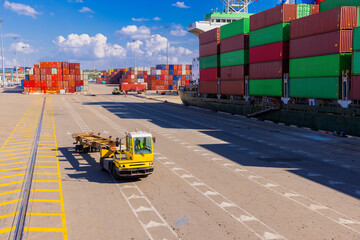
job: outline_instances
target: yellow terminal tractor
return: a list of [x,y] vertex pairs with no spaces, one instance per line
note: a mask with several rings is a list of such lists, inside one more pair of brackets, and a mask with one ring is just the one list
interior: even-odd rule
[[152,173],[154,169],[153,158],[154,155],[153,150],[153,145],[155,142],[155,138],[150,133],[144,132],[130,132],[125,134],[124,138],[112,140],[112,137],[106,138],[100,136],[93,133],[78,133],[72,134],[76,144],[75,148],[76,152],[85,153],[99,151],[100,155],[100,168],[111,172],[115,178],[124,177],[137,177],[142,178],[146,177]]

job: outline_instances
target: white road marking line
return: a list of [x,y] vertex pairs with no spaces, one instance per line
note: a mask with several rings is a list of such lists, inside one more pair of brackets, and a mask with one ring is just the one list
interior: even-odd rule
[[134,211],[138,212],[153,211],[153,209],[148,207],[147,207],[142,206],[138,208]]
[[137,195],[134,194],[127,198],[128,200],[135,199],[140,199],[144,197]]
[[249,170],[245,169],[241,169],[240,168],[233,170],[236,172],[246,172]]
[[288,198],[295,197],[299,197],[300,195],[296,193],[285,193],[282,195]]
[[315,210],[328,209],[328,207],[322,205],[318,205],[312,204],[309,206],[310,209]]
[[324,176],[322,174],[312,173],[310,173],[306,174],[310,177],[319,177]]
[[194,182],[190,184],[193,186],[202,186],[206,184],[199,182],[198,182]]
[[336,181],[332,181],[330,180],[327,182],[331,185],[342,185],[346,183]]
[[267,185],[263,185],[268,188],[275,187],[279,187],[279,185],[270,183],[265,184]]
[[[220,195],[216,192],[212,191],[208,191],[204,193],[206,196],[211,196]],[[193,184],[193,186],[194,186],[194,185]]]
[[181,178],[195,178],[191,175],[187,174],[183,174],[182,176],[181,174]]
[[351,225],[356,224],[360,224],[360,222],[358,221],[351,220],[347,219],[340,218],[339,221],[340,224],[353,224]]

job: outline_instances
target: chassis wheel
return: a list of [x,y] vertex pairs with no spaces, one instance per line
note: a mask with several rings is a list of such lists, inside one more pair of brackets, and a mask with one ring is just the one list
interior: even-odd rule
[[105,171],[104,164],[104,158],[100,158],[100,169],[103,171]]

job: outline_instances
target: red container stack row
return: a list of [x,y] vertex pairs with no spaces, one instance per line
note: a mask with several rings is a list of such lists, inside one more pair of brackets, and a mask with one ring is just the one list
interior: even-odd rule
[[170,64],[172,65],[156,65],[156,67],[152,67],[148,77],[148,90],[167,90],[171,91],[176,90],[181,86],[185,86],[190,85],[191,78],[192,72],[192,65],[176,65]]
[[24,81],[24,93],[59,93],[62,89],[66,93],[71,93],[82,92],[84,89],[84,82],[82,79],[81,74],[80,63],[56,62],[40,62],[40,65],[34,65],[32,74],[29,74],[28,79]]

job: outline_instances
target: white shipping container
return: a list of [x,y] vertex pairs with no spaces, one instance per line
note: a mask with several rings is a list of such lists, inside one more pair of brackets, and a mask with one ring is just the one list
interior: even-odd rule
[[156,75],[161,75],[161,70],[156,70]]
[[135,79],[135,75],[131,75],[131,79]]

